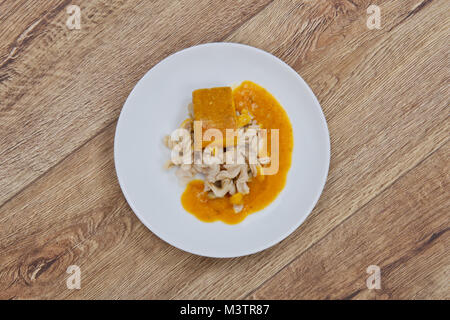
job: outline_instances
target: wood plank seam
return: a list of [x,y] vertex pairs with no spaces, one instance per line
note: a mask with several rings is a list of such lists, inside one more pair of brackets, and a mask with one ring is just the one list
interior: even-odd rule
[[396,24],[389,29],[388,32],[390,32],[405,21],[407,19],[412,16],[416,14],[421,10],[431,3],[434,0],[425,0],[420,3],[403,18]]
[[[40,274],[41,274],[48,269],[56,262],[62,257],[66,255],[80,246],[84,243],[91,239],[96,235],[101,235],[107,227],[109,225],[104,225],[106,226],[101,226],[93,232],[89,233],[84,239],[76,243],[72,246],[63,251],[50,260],[44,262],[44,264],[43,264],[35,275],[36,280]],[[12,282],[9,286],[4,289],[4,291],[6,291],[14,285],[19,278],[18,278]],[[117,210],[114,211],[120,211],[124,207],[122,206],[115,209]],[[0,269],[0,273],[5,271],[3,270],[5,269]],[[127,201],[126,203],[125,201],[124,205],[128,205]],[[14,297],[12,297],[8,299],[14,299]]]
[[[61,159],[47,170],[38,176],[30,182],[24,186],[18,191],[6,200],[0,205],[0,211],[3,206],[9,202],[18,195],[20,194],[30,186],[43,177],[55,167],[56,167],[71,155],[76,152],[116,122],[119,120],[115,119],[108,123],[101,129],[84,142]],[[235,27],[228,33],[217,41],[221,42],[226,39],[238,29],[247,22],[252,19],[259,14],[271,4],[272,4],[274,0],[272,0],[264,6],[255,13],[241,23]],[[52,16],[56,15],[63,7],[67,6],[67,4],[61,5],[56,8]],[[0,69],[10,63],[11,61],[4,60],[0,65]],[[70,0],[68,0],[67,3],[70,3]],[[44,18],[48,16],[46,15]]]
[[[243,299],[247,299],[255,292],[265,284],[280,273],[285,269],[293,262],[298,258],[305,254],[309,250],[318,244],[338,227],[345,222],[350,218],[362,210],[373,202],[376,198],[393,185],[403,177],[420,165],[433,155],[435,153],[445,146],[448,141],[448,138],[440,145],[417,163],[406,171],[401,174],[397,178],[387,185],[365,203],[356,210],[335,226],[328,232],[322,237],[310,245],[309,247],[293,258],[285,265],[279,269],[279,270],[250,292],[241,298]],[[354,296],[358,295],[354,292]],[[349,299],[353,297],[347,298]]]
[[55,168],[62,163],[74,153],[81,149],[92,140],[97,136],[108,129],[108,128],[116,122],[117,122],[117,118],[109,123],[104,127],[83,143],[77,147],[72,151],[60,160],[54,165],[31,181],[31,182],[27,184],[12,196],[6,200],[3,204],[0,205],[0,210],[8,203],[18,195],[25,191],[27,189],[36,182],[38,181],[50,172]]
[[218,40],[218,42],[222,42],[224,41],[231,36],[234,32],[242,27],[246,23],[251,20],[258,15],[268,7],[272,4],[273,4],[275,0],[270,0],[270,2],[269,2],[257,11],[251,16],[247,19],[244,20],[239,24],[231,30],[228,33]]
[[[257,12],[256,13],[245,20],[239,25],[234,28],[229,34],[222,38],[225,39],[236,30],[238,29],[247,22],[251,20],[266,8],[273,3],[273,0],[272,1],[268,3]],[[5,203],[19,194],[26,186],[35,182],[39,177],[39,176],[24,186],[7,200],[6,199]],[[424,3],[426,4],[416,6],[416,8],[411,11],[412,13],[407,16],[410,16],[416,13],[424,7],[428,3]],[[58,8],[63,6],[61,5],[51,12],[58,10],[60,10]],[[46,174],[50,168],[45,172],[43,172],[41,176]],[[100,131],[96,132],[93,137],[99,133]],[[113,121],[112,121],[106,125],[109,126]],[[58,163],[54,164],[56,165],[64,159],[61,159]],[[2,207],[4,203],[0,206],[0,208]],[[71,154],[69,152],[69,154],[67,156]],[[89,140],[85,141],[88,142]]]
[[54,17],[68,6],[72,2],[71,0],[67,0],[62,3],[58,5],[52,10],[39,19],[29,26],[25,28],[24,32],[21,32],[14,42],[10,46],[10,52],[2,62],[0,62],[0,70],[5,67],[13,61],[17,56],[17,54],[24,50],[27,46],[33,39],[34,35],[29,36],[28,33],[34,30],[36,35],[36,31],[39,31],[42,26],[41,22],[50,19]]
[[425,249],[432,244],[443,235],[450,230],[450,226],[445,228],[439,231],[432,233],[424,243],[415,248],[413,248],[409,251],[412,251],[412,255],[409,255],[408,253],[395,261],[385,266],[381,269],[382,273],[383,274],[387,274],[393,270],[398,266],[406,262],[412,258],[416,254],[420,252],[424,249]]
[[[400,258],[392,262],[388,260],[382,260],[376,264],[381,265],[387,264],[382,268],[382,274],[386,276],[393,271],[397,271],[396,268],[405,264],[419,254],[423,253],[437,244],[436,240],[442,237],[450,228],[446,224],[445,220],[444,223],[438,226],[435,226],[431,232],[413,242],[413,246],[408,248]],[[414,170],[418,169],[433,157],[442,151],[444,154],[447,147],[446,143],[443,146],[431,154],[414,168]],[[364,289],[359,289],[347,295],[342,299],[351,299],[357,296],[360,292],[364,292]],[[393,298],[389,291],[384,287],[382,293],[387,293],[388,297]],[[411,171],[406,173],[403,178],[415,172]],[[297,270],[294,263],[290,269],[291,270]],[[293,273],[296,271],[286,271],[285,274]],[[317,242],[319,246],[324,242],[321,240]],[[400,183],[400,187],[402,185],[401,180],[395,183]],[[376,198],[383,197],[383,193]],[[272,283],[277,282],[273,278]],[[363,299],[367,299],[367,296],[364,296]],[[395,184],[391,186],[395,189]],[[443,191],[445,187],[441,185]],[[425,185],[428,181],[424,181]],[[329,299],[329,296],[324,299]],[[445,239],[440,242],[441,244]],[[308,251],[303,252],[307,253]],[[267,288],[266,293],[267,295]]]
[[[446,233],[450,228],[448,227],[442,230],[432,233],[428,240],[423,243],[417,247],[415,247],[405,253],[405,254],[395,261],[390,263],[385,266],[381,266],[380,273],[385,276],[388,275],[398,267],[405,264],[412,259],[418,254],[425,250],[429,247],[436,242],[436,240]],[[363,290],[362,289],[358,289],[343,298],[343,300],[350,300],[358,296]],[[382,265],[381,261],[378,265]]]

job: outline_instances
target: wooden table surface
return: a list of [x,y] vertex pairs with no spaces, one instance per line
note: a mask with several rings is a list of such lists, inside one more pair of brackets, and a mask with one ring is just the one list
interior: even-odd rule
[[[449,19],[450,1],[441,0],[364,1],[354,0],[276,0],[225,1],[221,0],[149,1],[60,0],[36,1],[0,1],[0,299],[40,298],[87,299],[257,298],[262,299],[373,299],[450,298],[449,211]],[[133,86],[154,65],[169,54],[196,44],[217,41],[245,43],[265,50],[284,60],[304,78],[319,99],[328,123],[331,139],[331,162],[327,184],[317,205],[306,221],[284,241],[265,251],[249,256],[231,259],[215,259],[196,256],[171,247],[148,230],[131,211],[118,185],[113,162],[113,139],[119,113]],[[81,29],[69,29],[65,22],[71,17],[66,8],[73,3],[81,8]],[[366,284],[369,265],[380,266],[381,289],[369,289]],[[68,289],[66,283],[70,265],[80,266],[81,289]],[[369,29],[367,8],[372,4],[380,6],[381,29]]]

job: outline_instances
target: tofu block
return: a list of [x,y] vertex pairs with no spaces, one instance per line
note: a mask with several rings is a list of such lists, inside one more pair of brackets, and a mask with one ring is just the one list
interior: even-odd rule
[[[202,120],[202,135],[207,129],[214,128],[220,130],[223,136],[223,146],[226,147],[226,129],[237,129],[237,121],[236,112],[233,100],[232,91],[231,87],[216,87],[214,88],[194,90],[192,94],[194,119],[195,121]],[[212,141],[203,141],[202,146],[204,147],[210,144]],[[228,144],[233,146],[233,142]]]

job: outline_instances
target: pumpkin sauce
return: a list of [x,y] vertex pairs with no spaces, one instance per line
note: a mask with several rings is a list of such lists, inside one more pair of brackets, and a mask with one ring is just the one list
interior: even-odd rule
[[248,183],[250,193],[242,197],[244,206],[241,212],[235,213],[230,197],[210,199],[204,189],[203,180],[194,180],[189,183],[181,197],[181,202],[185,210],[196,216],[200,220],[206,222],[222,221],[228,224],[236,224],[244,220],[247,215],[265,208],[275,199],[284,187],[291,162],[293,146],[293,130],[287,114],[283,108],[269,92],[262,87],[250,81],[245,81],[233,90],[234,105],[237,111],[248,110],[262,127],[267,130],[267,141],[268,149],[270,153],[270,129],[279,129],[279,168],[278,173],[271,175],[261,175],[254,178]]

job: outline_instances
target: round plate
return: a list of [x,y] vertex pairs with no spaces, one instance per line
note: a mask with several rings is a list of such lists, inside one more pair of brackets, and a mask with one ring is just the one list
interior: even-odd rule
[[[266,249],[287,237],[303,222],[313,209],[323,189],[328,171],[330,156],[330,145],[327,124],[318,101],[304,80],[288,65],[269,53],[249,46],[232,43],[210,43],[192,47],[178,52],[164,59],[150,70],[137,84],[125,102],[117,125],[114,144],[114,154],[116,170],[120,186],[131,208],[144,225],[163,240],[180,249],[199,255],[213,257],[233,257],[247,255]],[[294,144],[291,169],[288,174],[286,186],[275,201],[264,210],[251,214],[241,224],[229,225],[222,222],[204,223],[183,209],[180,200],[184,187],[180,185],[173,171],[164,170],[163,165],[170,156],[170,151],[163,144],[163,137],[175,130],[187,116],[187,107],[194,89],[238,84],[244,80],[250,80],[262,86],[272,93],[286,110],[293,126]]]

